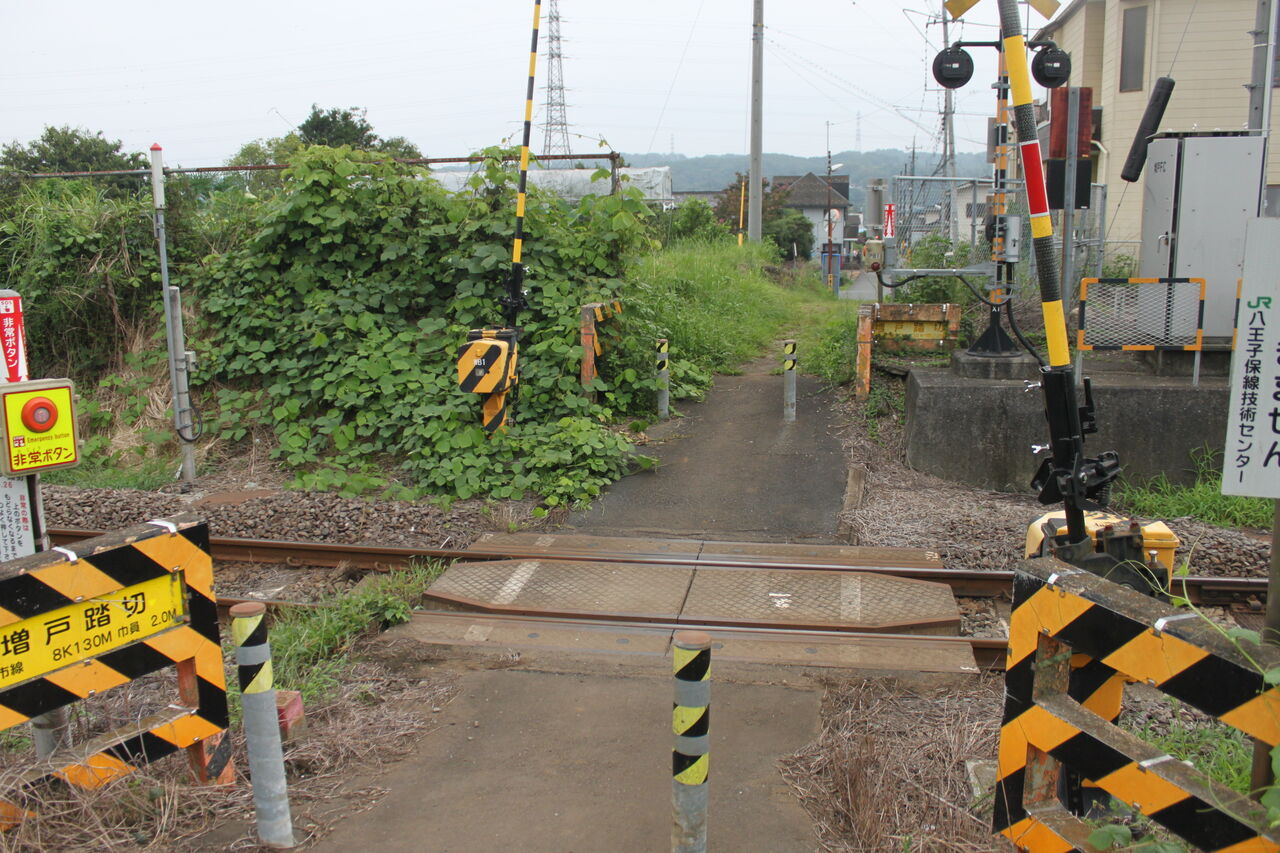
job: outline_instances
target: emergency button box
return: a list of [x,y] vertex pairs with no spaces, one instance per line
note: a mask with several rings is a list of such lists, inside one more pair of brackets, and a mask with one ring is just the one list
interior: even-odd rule
[[0,472],[9,476],[20,476],[80,465],[78,433],[74,386],[70,379],[48,379],[0,384],[0,409],[3,413],[0,424],[0,437],[5,451],[0,454]]
[[499,328],[469,331],[466,345],[458,350],[458,382],[463,391],[484,394],[502,393],[509,390],[516,374],[517,348],[514,329]]

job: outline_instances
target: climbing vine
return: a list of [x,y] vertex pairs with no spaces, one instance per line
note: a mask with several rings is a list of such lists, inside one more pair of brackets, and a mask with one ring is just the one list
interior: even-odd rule
[[461,194],[448,193],[421,170],[345,149],[315,147],[294,156],[282,192],[264,203],[246,243],[214,259],[198,289],[206,352],[200,377],[218,402],[214,427],[227,440],[240,440],[257,424],[274,431],[279,459],[298,471],[297,486],[357,492],[380,488],[394,493],[510,497],[538,493],[549,505],[592,497],[627,469],[630,446],[603,424],[645,392],[646,383],[634,371],[600,384],[601,403],[590,403],[578,384],[578,308],[585,302],[620,298],[626,257],[647,244],[646,207],[632,194],[588,197],[575,207],[532,189],[529,196],[524,252],[528,308],[521,312],[521,374],[514,425],[492,440],[478,427],[479,399],[456,388],[456,351],[469,329],[502,323],[499,302],[510,262],[515,176],[495,148]]

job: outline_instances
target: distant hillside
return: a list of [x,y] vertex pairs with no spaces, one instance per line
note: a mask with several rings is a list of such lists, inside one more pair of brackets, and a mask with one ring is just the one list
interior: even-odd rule
[[[623,157],[629,165],[638,167],[655,166],[671,166],[674,191],[679,192],[722,190],[734,181],[736,173],[748,171],[748,156],[732,154],[693,157],[677,154],[638,154],[624,153]],[[843,164],[835,173],[850,176],[852,202],[856,207],[862,204],[862,187],[875,178],[884,178],[907,173],[911,152],[890,149],[867,152],[844,151],[832,154],[832,163]],[[827,162],[825,156],[809,157],[766,153],[763,158],[765,176],[786,175],[825,174]],[[960,153],[956,159],[956,175],[967,177],[984,177],[990,175],[991,167],[981,153]],[[937,158],[933,155],[918,152],[915,173],[927,175],[932,174],[937,166]]]

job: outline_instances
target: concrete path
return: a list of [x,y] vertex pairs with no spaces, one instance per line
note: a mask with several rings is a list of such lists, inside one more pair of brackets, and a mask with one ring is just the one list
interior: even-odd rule
[[[390,791],[377,805],[344,821],[314,849],[331,853],[355,850],[556,853],[583,851],[646,852],[671,848],[671,660],[660,651],[639,667],[635,656],[627,667],[600,657],[587,661],[524,656],[516,669],[463,670],[459,696],[441,711],[443,727],[423,738],[418,752],[376,780]],[[719,377],[704,404],[678,404],[685,416],[651,430],[659,443],[644,449],[662,459],[660,468],[618,482],[587,511],[570,517],[570,527],[585,533],[782,542],[833,542],[846,484],[846,464],[831,412],[814,379],[799,375],[796,423],[782,423],[783,377],[771,373],[781,361],[773,356],[749,364],[741,376]],[[812,824],[778,771],[776,761],[817,737],[821,689],[810,678],[784,668],[735,683],[732,668],[713,665],[709,849],[785,853],[816,850]]]
[[816,378],[798,375],[797,420],[789,425],[782,421],[783,376],[772,372],[780,366],[780,356],[770,356],[748,364],[741,375],[719,377],[703,403],[678,403],[684,416],[652,427],[649,434],[658,442],[641,450],[660,459],[658,468],[626,478],[610,488],[587,512],[573,515],[566,526],[578,532],[630,536],[656,536],[780,542],[834,542],[847,479],[847,462],[835,433],[837,423]]
[[877,280],[874,273],[867,271],[851,272],[845,279],[838,295],[840,299],[875,301],[877,292]]
[[[467,672],[459,696],[442,710],[442,727],[424,739],[417,753],[376,780],[390,793],[369,810],[345,820],[313,849],[327,853],[374,850],[386,853],[480,853],[651,852],[671,849],[671,680],[509,671]],[[819,693],[774,686],[712,684],[711,802],[708,808],[708,849],[727,851],[813,851],[817,847],[810,822],[775,767],[775,759],[816,738]]]

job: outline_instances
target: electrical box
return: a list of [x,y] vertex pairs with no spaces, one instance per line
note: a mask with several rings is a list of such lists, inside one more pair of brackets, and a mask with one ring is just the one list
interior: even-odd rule
[[1018,216],[1004,216],[1004,250],[1003,261],[1010,263],[1016,263],[1020,261],[1023,236],[1022,231],[1022,218]]
[[873,271],[881,270],[884,266],[885,254],[885,248],[883,240],[867,240],[864,246],[863,253],[863,262],[864,268]]
[[[1140,278],[1204,278],[1206,287],[1203,323],[1206,349],[1229,349],[1234,330],[1237,283],[1242,276],[1245,224],[1256,217],[1264,165],[1264,139],[1235,132],[1157,134],[1150,142],[1144,176],[1144,195]],[[1166,307],[1167,315],[1147,320],[1163,328],[1171,323],[1181,326],[1194,321],[1200,306],[1191,294],[1178,298],[1171,296]]]
[[459,385],[463,391],[484,394],[500,394],[510,389],[516,375],[517,349],[514,329],[494,329],[470,330],[466,344],[458,352],[458,377]]
[[[1171,585],[1176,565],[1176,553],[1181,541],[1164,522],[1154,521],[1142,525],[1143,549],[1166,573],[1165,582]],[[1067,532],[1065,517],[1060,517],[1054,512],[1049,512],[1036,519],[1028,528],[1024,557],[1031,558],[1043,555],[1043,527],[1046,522],[1054,522],[1059,536]],[[1109,526],[1127,527],[1130,519],[1104,511],[1091,511],[1085,513],[1085,524],[1088,535],[1096,542],[1098,532]]]

